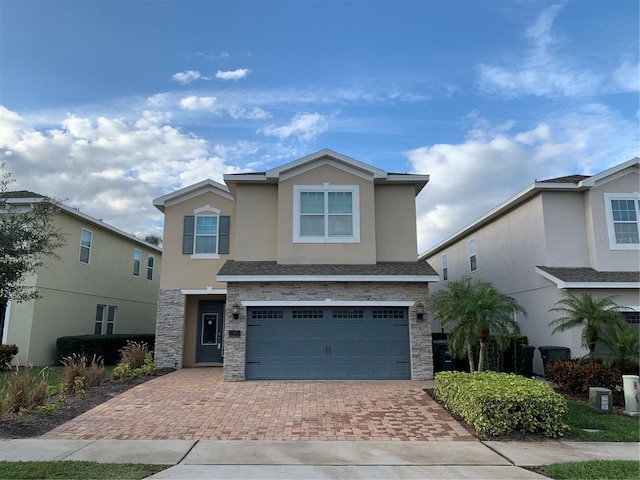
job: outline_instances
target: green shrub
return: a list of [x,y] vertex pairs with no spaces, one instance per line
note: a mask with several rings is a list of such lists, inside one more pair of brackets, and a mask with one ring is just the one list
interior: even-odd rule
[[145,363],[145,359],[150,350],[146,343],[129,341],[126,346],[121,349],[120,363],[124,363],[129,365],[133,369],[141,368]]
[[127,342],[138,342],[147,344],[151,350],[155,342],[155,335],[151,334],[115,334],[113,335],[88,335],[59,337],[56,342],[56,347],[59,361],[74,354],[85,355],[89,358],[95,355],[102,358],[105,365],[117,365],[120,358],[120,352],[127,344]]
[[448,410],[461,417],[469,424],[473,426],[479,436],[486,437],[506,435],[514,431],[537,433],[550,437],[562,436],[568,427],[562,420],[568,408],[564,398],[543,382],[511,374],[489,372],[475,373],[453,372],[438,372],[436,376],[434,395]]
[[13,344],[0,344],[0,370],[7,369],[5,368],[10,368],[11,362],[14,356],[18,354],[19,350],[17,346]]
[[[68,393],[77,394],[79,389],[83,389],[86,387],[93,387],[102,383],[106,377],[104,366],[102,360],[94,355],[91,361],[87,359],[86,355],[73,354],[63,359],[62,362],[64,366],[64,374],[63,378],[64,390]],[[82,385],[78,387],[78,379],[82,379]]]
[[142,366],[138,368],[132,368],[129,363],[119,363],[114,369],[112,373],[114,378],[124,380],[130,380],[145,375],[152,375],[155,371],[156,365],[153,361],[152,352],[147,352]]

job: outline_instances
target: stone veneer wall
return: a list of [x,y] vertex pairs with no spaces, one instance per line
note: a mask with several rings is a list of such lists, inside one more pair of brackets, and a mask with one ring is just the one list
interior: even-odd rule
[[[352,301],[409,301],[423,304],[428,312],[428,283],[356,282],[286,282],[278,283],[228,282],[227,287],[227,310],[225,314],[225,338],[224,381],[245,381],[246,321],[246,308],[241,308],[239,318],[233,319],[231,309],[233,304],[242,305],[242,301],[275,301],[279,300],[298,301],[322,301],[326,299]],[[414,307],[409,307],[409,317],[411,360],[411,380],[424,380],[433,378],[433,360],[430,316],[425,313],[423,322],[418,322]],[[228,337],[228,330],[240,330],[241,337]]]
[[154,354],[155,362],[158,368],[182,368],[183,347],[185,304],[185,297],[180,290],[168,289],[160,289],[158,297],[156,321],[156,328]]

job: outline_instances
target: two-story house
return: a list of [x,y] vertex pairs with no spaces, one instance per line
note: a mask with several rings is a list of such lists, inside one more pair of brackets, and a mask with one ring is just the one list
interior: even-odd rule
[[209,179],[156,199],[153,204],[165,214],[164,269],[159,296],[156,337],[156,361],[160,367],[223,365],[224,380],[267,379],[426,379],[432,377],[431,327],[424,311],[428,304],[428,282],[438,281],[437,273],[424,261],[418,261],[415,198],[428,182],[428,175],[389,173],[327,149],[265,172],[224,175],[224,185]]
[[[17,344],[20,353],[14,360],[21,365],[47,365],[56,361],[56,339],[62,336],[96,334],[137,333],[154,333],[162,253],[161,249],[64,204],[59,204],[59,210],[52,222],[64,235],[66,244],[55,252],[61,258],[50,259],[34,274],[25,278],[25,284],[36,289],[41,298],[21,303],[10,302],[6,305],[0,305],[0,330],[3,344]],[[28,209],[35,203],[45,201],[43,196],[32,192],[21,191],[7,193],[6,202],[18,211]]]
[[[588,292],[597,297],[615,295],[617,303],[631,308],[624,316],[631,323],[637,326],[640,315],[640,245],[639,236],[640,200],[639,159],[635,158],[593,176],[576,175],[537,181],[500,205],[427,251],[420,257],[440,269],[442,283],[435,288],[443,288],[447,281],[469,275],[491,281],[504,293],[515,298],[528,312],[527,318],[518,317],[524,335],[528,336],[531,345],[542,346],[555,345],[569,347],[574,358],[588,353],[581,347],[580,328],[553,335],[549,324],[558,314],[550,311],[565,291],[576,293]],[[534,371],[543,372],[540,360],[537,355]],[[434,329],[440,331],[440,325],[436,320]]]

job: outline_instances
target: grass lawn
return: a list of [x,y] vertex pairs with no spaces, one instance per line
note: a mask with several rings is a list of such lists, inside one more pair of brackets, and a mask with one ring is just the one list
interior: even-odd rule
[[142,479],[168,468],[164,465],[128,464],[106,464],[94,462],[78,461],[62,461],[58,462],[0,462],[0,479]]
[[[570,433],[575,436],[584,441],[609,442],[636,442],[640,441],[640,423],[638,419],[620,415],[595,413],[586,403],[572,401],[568,401],[568,412],[565,419],[570,428]],[[597,432],[588,432],[583,429],[600,430]]]
[[595,460],[593,461],[564,463],[548,465],[535,470],[537,472],[554,479],[579,480],[635,480],[640,478],[640,461],[621,461]]
[[[61,366],[33,367],[29,368],[29,373],[32,379],[38,381],[44,376],[48,383],[48,385],[57,386],[61,384],[64,376],[64,367],[60,365]],[[7,378],[15,374],[15,369],[11,371],[4,371],[0,372],[0,392],[4,390],[7,385]],[[105,371],[108,379],[109,377],[110,379],[114,366],[105,366]]]

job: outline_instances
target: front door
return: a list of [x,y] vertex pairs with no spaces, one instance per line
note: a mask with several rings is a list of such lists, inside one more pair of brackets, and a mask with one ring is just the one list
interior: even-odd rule
[[196,363],[222,363],[223,359],[223,347],[224,301],[207,301],[199,301],[198,316],[198,324],[196,352]]

